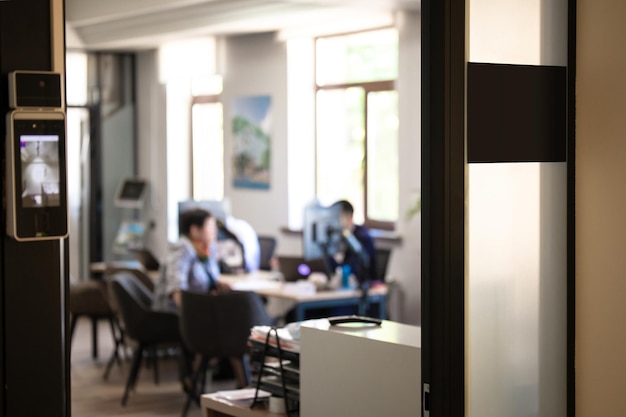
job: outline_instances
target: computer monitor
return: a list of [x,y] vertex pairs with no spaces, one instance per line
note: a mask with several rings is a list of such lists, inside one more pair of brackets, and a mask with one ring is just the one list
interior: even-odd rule
[[144,202],[145,192],[147,188],[147,183],[145,180],[136,178],[126,178],[121,181],[116,194],[114,203],[117,207],[126,208],[139,209],[143,208]]
[[339,251],[342,237],[342,231],[340,221],[340,207],[335,205],[327,207],[314,204],[305,207],[303,221],[303,257],[307,260],[319,258],[326,258],[333,255]]

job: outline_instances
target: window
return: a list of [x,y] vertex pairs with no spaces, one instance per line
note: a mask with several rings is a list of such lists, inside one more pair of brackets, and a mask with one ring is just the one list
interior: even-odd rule
[[221,77],[214,76],[209,78],[194,79],[192,83],[192,95],[193,93],[191,118],[192,122],[192,197],[196,200],[222,200],[224,196],[224,155],[223,132],[223,107],[219,95],[222,89]]
[[391,229],[398,216],[399,209],[398,138],[398,99],[394,85],[398,70],[398,35],[394,28],[316,39],[316,194],[321,204],[330,204],[339,199],[348,199],[355,206],[355,221],[373,227]]

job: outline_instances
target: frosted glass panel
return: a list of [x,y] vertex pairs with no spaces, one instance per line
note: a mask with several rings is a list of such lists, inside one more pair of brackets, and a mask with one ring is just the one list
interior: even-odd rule
[[468,352],[468,416],[473,417],[520,417],[535,416],[548,417],[565,415],[566,399],[566,163],[509,163],[505,164],[469,164],[468,171],[468,320],[467,330]]
[[558,65],[565,66],[567,62],[567,0],[469,0],[469,61],[474,62],[538,65]]

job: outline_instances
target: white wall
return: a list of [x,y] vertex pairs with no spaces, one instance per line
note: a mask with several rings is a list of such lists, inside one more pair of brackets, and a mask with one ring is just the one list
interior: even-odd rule
[[398,282],[400,292],[391,296],[390,314],[394,320],[417,325],[421,324],[421,215],[417,215],[408,220],[405,214],[419,196],[421,188],[421,17],[415,12],[398,15],[399,43],[399,77],[396,85],[399,96],[399,175],[400,217],[396,225],[396,231],[402,238],[402,243],[394,248],[388,269],[388,276]]
[[167,251],[167,173],[165,168],[167,164],[167,142],[165,117],[166,107],[165,86],[159,83],[158,70],[158,55],[156,51],[146,51],[137,54],[136,65],[137,109],[138,153],[137,157],[138,165],[138,176],[149,180],[149,192],[144,211],[145,218],[152,223],[153,227],[146,231],[146,245],[156,256],[163,257]]
[[[223,62],[220,63],[224,86],[222,97],[224,108],[225,195],[230,198],[232,215],[250,222],[259,234],[279,237],[278,251],[293,253],[299,251],[292,243],[283,239],[279,231],[281,227],[286,226],[288,217],[287,189],[287,65],[286,44],[275,40],[274,33],[237,36],[222,39]],[[271,111],[273,115],[273,123],[269,133],[271,138],[270,163],[270,190],[258,190],[234,188],[232,184],[232,171],[233,137],[231,130],[232,110],[232,102],[235,97],[256,96],[269,95],[271,99]]]
[[131,209],[121,209],[115,206],[114,200],[120,183],[123,179],[134,175],[134,159],[133,126],[135,115],[134,103],[126,102],[123,107],[108,116],[101,121],[101,136],[100,151],[102,155],[102,169],[101,167],[103,202],[102,214],[103,248],[103,260],[111,261],[119,257],[114,251],[114,244],[121,222],[135,220],[136,213]]
[[[248,220],[260,235],[272,235],[278,239],[277,254],[298,255],[302,252],[301,237],[282,233],[280,229],[288,226],[288,209],[287,58],[287,44],[276,39],[274,34],[264,34],[233,36],[218,40],[218,70],[223,76],[224,86],[222,98],[224,104],[225,168],[225,196],[230,199],[232,215]],[[400,218],[396,230],[403,242],[395,247],[388,270],[390,277],[397,280],[403,293],[394,295],[391,309],[392,319],[412,324],[420,324],[420,215],[407,222],[404,214],[413,202],[420,188],[420,81],[420,20],[418,13],[399,15],[400,29],[400,63],[398,87],[400,104]],[[166,204],[167,184],[164,171],[165,161],[164,113],[165,101],[163,89],[156,79],[156,60],[151,52],[143,52],[138,57],[138,115],[140,175],[150,178],[153,186],[152,217],[157,225],[152,233],[154,239],[148,244],[158,256],[164,256],[166,249],[166,233],[163,229],[167,220]],[[232,186],[232,162],[231,103],[236,96],[271,95],[273,122],[271,130],[271,166],[269,190],[240,189]]]

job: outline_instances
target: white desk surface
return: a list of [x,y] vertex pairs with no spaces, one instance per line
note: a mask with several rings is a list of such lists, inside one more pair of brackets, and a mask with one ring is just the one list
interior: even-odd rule
[[205,394],[201,396],[201,405],[204,411],[204,415],[210,417],[216,416],[251,417],[285,417],[287,414],[277,414],[269,412],[263,404],[258,404],[254,409],[250,409],[251,401],[240,401],[242,402],[229,401],[220,397],[216,392],[211,394]]
[[385,320],[382,322],[381,326],[354,324],[350,324],[331,326],[327,319],[315,319],[304,321],[301,325],[303,334],[310,330],[313,331],[331,332],[344,334],[348,336],[407,346],[415,348],[421,348],[421,327]]
[[[356,289],[321,290],[314,293],[307,291],[298,291],[297,284],[293,283],[286,283],[282,281],[282,276],[279,272],[265,271],[258,271],[246,274],[224,274],[220,275],[220,280],[231,285],[233,289],[254,291],[260,295],[298,302],[317,301],[341,299],[352,298],[361,296],[361,291]],[[382,285],[370,289],[368,294],[375,295],[384,295],[388,292],[386,286]]]

